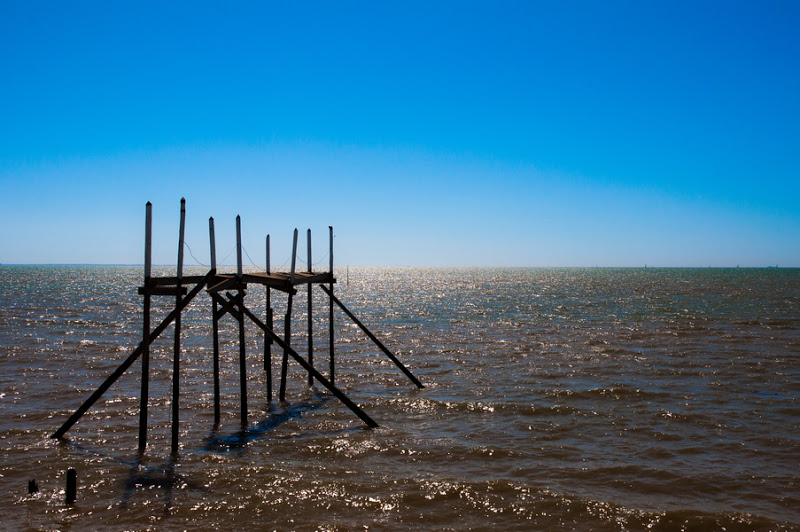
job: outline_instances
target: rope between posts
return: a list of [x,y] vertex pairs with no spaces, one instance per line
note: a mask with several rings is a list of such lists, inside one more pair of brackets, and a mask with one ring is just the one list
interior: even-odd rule
[[209,266],[199,261],[194,255],[191,248],[188,243],[184,240],[184,244],[188,250],[190,255],[195,261],[198,265],[206,267],[210,267]]
[[[249,260],[252,265],[253,266],[260,269],[262,267],[261,266],[256,264],[250,256],[245,247],[243,245],[242,248],[245,254]],[[264,270],[266,270],[266,267],[264,267]]]
[[[191,246],[184,240],[184,244],[190,255],[198,266],[209,267],[209,265],[202,262],[194,255]],[[241,246],[251,265],[256,268],[262,268],[262,266],[255,263],[246,248],[247,247]],[[312,262],[312,266],[317,266],[326,262],[329,256],[327,252],[322,258],[316,261]],[[227,259],[232,255],[235,250],[235,245],[222,260],[219,264],[224,264]],[[287,257],[285,261],[279,266],[276,268],[279,269],[284,268],[288,264],[292,257]],[[298,255],[295,259],[300,263],[307,266],[308,262]],[[265,271],[267,269],[263,267]]]
[[231,249],[229,253],[225,256],[225,258],[220,261],[219,260],[219,264],[225,264],[225,262],[232,254],[235,250],[235,244]]

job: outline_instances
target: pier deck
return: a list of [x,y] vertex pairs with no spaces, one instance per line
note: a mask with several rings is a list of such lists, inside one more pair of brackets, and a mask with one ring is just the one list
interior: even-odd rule
[[[237,274],[215,274],[208,282],[207,291],[217,291],[243,285],[245,286],[249,283],[261,285],[290,294],[296,294],[295,286],[311,284],[335,284],[336,280],[331,272],[280,272],[262,272],[243,273],[240,280]],[[145,286],[139,288],[140,295],[148,292],[152,295],[175,295],[175,289],[179,284],[183,286],[204,282],[205,276],[184,276],[180,278],[173,276],[166,277],[151,277]]]

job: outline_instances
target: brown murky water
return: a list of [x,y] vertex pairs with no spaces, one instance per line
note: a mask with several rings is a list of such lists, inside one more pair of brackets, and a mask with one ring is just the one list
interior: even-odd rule
[[[289,404],[265,402],[261,335],[248,328],[249,424],[245,432],[240,427],[237,334],[233,320],[222,321],[223,422],[213,428],[210,301],[199,296],[183,320],[180,457],[170,459],[171,328],[155,344],[152,360],[150,445],[143,457],[136,456],[140,364],[131,368],[67,434],[68,442],[48,438],[138,343],[140,329],[139,267],[5,266],[0,267],[0,518],[10,530],[172,530],[187,529],[328,530],[465,529],[578,530],[800,530],[800,269],[355,269],[338,273],[337,294],[427,385],[419,391],[341,314],[336,315],[338,385],[382,427],[371,430],[321,387],[308,390],[301,367],[290,365]],[[317,360],[328,356],[324,293],[315,295]],[[305,340],[305,294],[296,300],[295,343],[302,354]],[[64,504],[64,471],[74,467],[78,475],[78,501]],[[248,298],[256,313],[263,313],[263,292],[253,286]],[[40,492],[28,495],[28,480],[36,479]],[[167,310],[154,309],[154,324]]]

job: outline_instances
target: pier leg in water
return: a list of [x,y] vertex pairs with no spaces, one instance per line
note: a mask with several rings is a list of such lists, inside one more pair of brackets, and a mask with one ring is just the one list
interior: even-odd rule
[[[214,422],[217,426],[220,422],[221,413],[220,410],[220,383],[219,372],[220,368],[219,361],[219,319],[218,315],[219,309],[218,303],[212,299],[212,321],[213,379]],[[209,220],[210,249],[211,263],[211,274],[216,275],[217,266],[216,261],[215,231],[214,226],[214,220],[212,216]]]
[[[145,291],[143,305],[143,317],[142,360],[142,368],[140,400],[139,439],[138,446],[141,451],[146,447],[148,416],[149,386],[149,347],[151,294]],[[152,237],[152,204],[147,201],[146,209],[145,249],[144,268],[144,279],[143,286],[148,289],[151,277]]]
[[[334,304],[332,298],[329,298],[329,365],[330,381],[333,385],[335,382],[335,370],[334,347]],[[334,235],[332,226],[329,226],[329,270],[331,281],[329,288],[331,294],[333,294],[333,267],[334,263],[333,254],[333,243]]]
[[[173,454],[177,454],[179,443],[179,408],[180,386],[181,317],[181,313],[178,313],[175,319],[173,355],[173,376],[172,399],[172,425],[171,450]],[[180,306],[183,271],[183,254],[185,227],[185,199],[181,198],[181,203],[177,271],[177,283],[176,308]]]
[[[287,307],[284,322],[284,331],[285,345],[283,354],[281,372],[280,401],[284,403],[285,399],[286,385],[288,367],[289,347],[291,344],[291,325],[292,313],[293,293],[290,292],[287,299]],[[293,239],[293,245],[291,258],[290,285],[293,289],[294,286],[297,248],[298,236],[298,230],[294,228]]]
[[[239,353],[240,387],[241,421],[242,428],[246,428],[248,411],[247,402],[246,367],[246,352],[244,322],[243,318],[240,314],[238,317],[239,327]],[[236,218],[236,238],[237,260],[237,279],[239,286],[235,300],[243,305],[243,300],[245,293],[242,287],[243,266],[242,257],[241,226],[241,219],[239,215]]]
[[[313,300],[312,285],[310,282],[307,286],[307,324],[308,346],[308,361],[310,366],[314,367],[313,356]],[[309,274],[312,273],[312,256],[311,233],[311,229],[308,229],[307,234],[307,270]],[[313,376],[309,371],[308,378],[308,385],[310,388],[313,384]]]
[[[271,364],[271,354],[272,339],[265,332],[264,337],[264,368],[266,379],[267,402],[271,403],[273,396],[273,390]],[[272,328],[273,324],[271,302],[271,290],[270,286],[265,284],[265,317],[267,326]],[[271,271],[270,256],[270,236],[266,235],[266,274],[270,275]]]
[[375,345],[380,348],[410,380],[419,388],[424,388],[424,385],[404,366],[400,360],[396,358],[372,332],[346,308],[342,302],[337,298],[333,294],[324,284],[319,284],[320,288],[328,294],[332,301],[334,301],[351,320],[372,340]]

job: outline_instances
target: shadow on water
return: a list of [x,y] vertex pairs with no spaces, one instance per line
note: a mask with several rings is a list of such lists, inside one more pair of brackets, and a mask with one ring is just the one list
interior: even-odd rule
[[268,432],[293,419],[302,418],[304,413],[316,410],[323,406],[332,396],[327,395],[315,394],[311,399],[294,404],[286,405],[282,410],[274,412],[258,423],[252,426],[228,435],[220,435],[215,427],[209,437],[205,440],[202,450],[206,452],[217,453],[225,453],[233,451],[241,451],[249,442],[260,439]]
[[[105,458],[129,467],[127,477],[122,481],[123,491],[120,504],[123,508],[127,506],[138,488],[158,488],[163,490],[164,508],[164,516],[171,513],[174,489],[187,489],[208,492],[208,487],[193,482],[183,475],[176,473],[176,466],[179,460],[178,455],[171,455],[162,466],[146,465],[144,450],[138,450],[133,460],[123,459],[99,450],[89,448],[63,437],[59,442],[82,452]],[[270,431],[294,419],[301,419],[305,413],[320,409],[332,396],[316,393],[312,398],[298,403],[286,405],[280,410],[273,412],[256,424],[228,435],[219,435],[218,425],[213,428],[211,434],[204,442],[200,452],[216,453],[241,452],[248,443],[262,438]],[[331,432],[333,434],[357,429],[349,428]]]
[[178,462],[178,456],[171,456],[162,467],[144,466],[142,463],[143,453],[139,452],[131,467],[128,477],[123,482],[124,488],[120,504],[121,508],[126,508],[137,488],[144,488],[156,487],[163,490],[164,515],[168,516],[171,512],[173,499],[173,491],[176,487],[180,489],[187,489],[205,492],[209,490],[204,486],[190,481],[186,477],[175,472],[175,468]]

